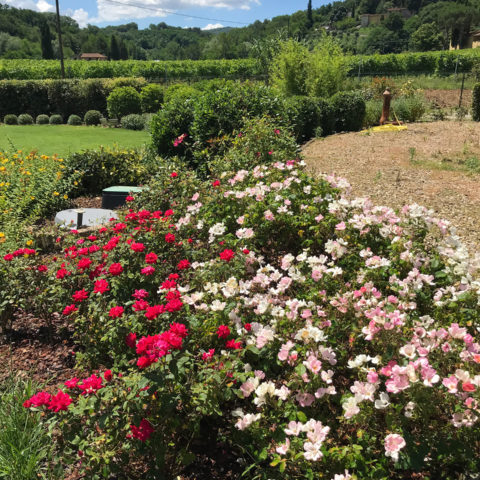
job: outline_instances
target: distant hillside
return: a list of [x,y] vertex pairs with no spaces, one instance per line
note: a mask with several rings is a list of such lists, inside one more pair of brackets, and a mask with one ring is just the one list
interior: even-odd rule
[[[423,51],[448,49],[450,45],[464,47],[469,45],[471,31],[480,25],[480,0],[439,1],[431,0],[346,0],[334,2],[316,9],[300,10],[291,15],[285,15],[262,21],[258,20],[246,27],[240,28],[227,27],[205,31],[198,28],[185,28],[171,27],[164,23],[152,24],[147,29],[139,30],[136,23],[101,28],[90,25],[82,29],[71,17],[61,16],[65,58],[72,58],[81,53],[102,53],[113,59],[179,60],[189,59],[245,58],[253,54],[252,47],[282,38],[293,37],[312,42],[326,31],[337,39],[346,52],[354,54],[393,53],[404,51]],[[58,58],[59,52],[54,14],[15,8],[0,4],[0,58]],[[305,7],[312,3],[305,0]]]

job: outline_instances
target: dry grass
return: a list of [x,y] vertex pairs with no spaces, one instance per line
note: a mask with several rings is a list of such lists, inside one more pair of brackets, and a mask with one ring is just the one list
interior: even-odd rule
[[480,124],[472,122],[436,122],[430,123],[409,124],[407,131],[373,133],[367,134],[360,132],[336,135],[311,141],[302,149],[310,170],[318,172],[335,173],[348,179],[356,196],[370,196],[376,203],[398,208],[406,204],[417,203],[431,208],[441,217],[451,221],[470,248],[478,250],[480,245],[480,174],[480,145]]

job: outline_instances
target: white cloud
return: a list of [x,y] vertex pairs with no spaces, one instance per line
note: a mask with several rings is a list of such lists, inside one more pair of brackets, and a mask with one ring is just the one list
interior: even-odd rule
[[55,7],[47,2],[46,0],[38,0],[38,1],[36,4],[38,11],[43,12],[47,12],[55,10]]
[[90,20],[89,13],[82,8],[72,11],[67,11],[66,14],[68,15],[76,21],[79,25],[82,28],[86,27],[89,23],[93,23],[91,18]]
[[[125,20],[138,19],[152,17],[167,17],[169,13],[194,8],[224,8],[230,10],[239,9],[246,10],[250,9],[251,5],[260,5],[260,0],[144,0],[140,3],[139,1],[121,0],[115,0],[119,3],[112,3],[107,0],[97,0],[97,17],[91,19],[90,23],[112,22]],[[123,1],[130,3],[142,4],[142,8],[126,5],[119,5]],[[161,10],[165,8],[168,12]]]
[[[60,13],[68,15],[75,19],[82,28],[88,24],[109,23],[121,21],[131,21],[136,19],[151,18],[160,18],[168,16],[172,12],[180,12],[194,8],[221,8],[229,10],[249,10],[252,5],[260,5],[260,0],[117,0],[113,3],[106,0],[96,0],[97,6],[97,10],[96,15],[91,14],[82,8],[76,9],[69,9]],[[53,11],[55,8],[53,4],[48,2],[52,0],[1,0],[7,4],[19,8],[31,9],[37,11],[44,12]],[[144,8],[128,5],[119,5],[123,2],[140,5]],[[203,29],[221,28],[223,25],[219,27],[209,24]]]
[[219,23],[215,23],[217,24],[209,24],[202,28],[202,30],[211,30],[215,29],[222,28],[225,26]]
[[36,1],[32,0],[3,0],[3,3],[7,3],[6,4],[16,8],[28,9],[41,12],[45,12],[52,11],[56,8],[45,0],[40,0]]

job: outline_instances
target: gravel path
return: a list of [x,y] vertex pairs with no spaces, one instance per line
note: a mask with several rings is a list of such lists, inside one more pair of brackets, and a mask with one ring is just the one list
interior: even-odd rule
[[[409,124],[406,131],[368,133],[358,132],[339,134],[309,142],[303,147],[303,154],[310,170],[314,172],[334,173],[346,178],[352,184],[352,194],[356,196],[369,196],[376,203],[399,209],[406,204],[417,203],[432,209],[441,217],[450,221],[471,251],[480,249],[480,122],[440,122]],[[477,167],[479,173],[473,173]]]

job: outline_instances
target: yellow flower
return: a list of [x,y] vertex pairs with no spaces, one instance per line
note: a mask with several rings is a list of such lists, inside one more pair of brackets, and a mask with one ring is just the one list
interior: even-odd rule
[[298,233],[299,236],[302,237],[304,233],[304,231],[303,230],[299,230]]
[[60,195],[59,192],[55,191],[53,193],[54,196],[59,196]]
[[68,199],[68,195],[65,194],[63,197],[64,199]]
[[6,235],[2,232],[0,232],[0,238],[4,238],[5,236]]
[[33,240],[28,240],[26,243],[27,246],[31,246],[33,244]]

